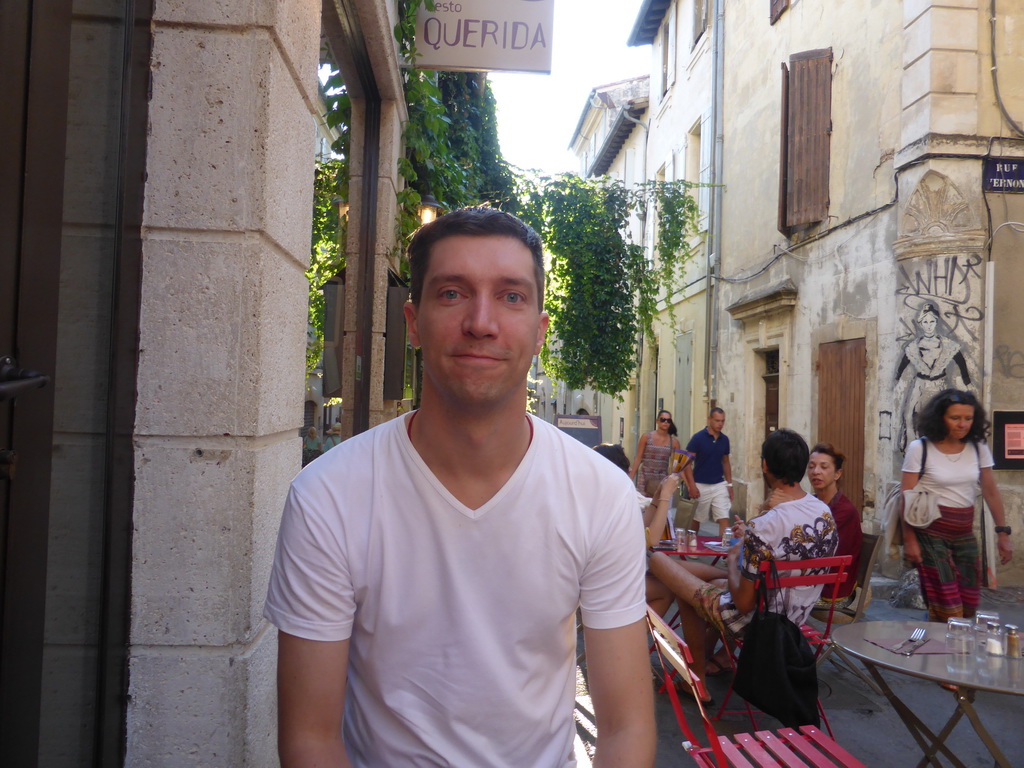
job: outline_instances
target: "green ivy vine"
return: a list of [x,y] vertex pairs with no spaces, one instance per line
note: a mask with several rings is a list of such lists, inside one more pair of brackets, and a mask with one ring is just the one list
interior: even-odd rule
[[[550,257],[547,306],[551,319],[549,339],[541,354],[547,373],[574,389],[589,387],[615,395],[628,389],[641,331],[651,334],[660,301],[676,291],[691,253],[688,243],[697,229],[698,207],[687,182],[650,182],[633,188],[610,178],[584,179],[574,175],[532,176],[509,166],[500,153],[495,100],[485,74],[416,70],[415,23],[417,9],[425,2],[433,8],[433,0],[399,0],[399,17],[394,32],[400,56],[410,65],[402,71],[409,118],[403,133],[405,150],[397,169],[405,184],[398,194],[397,245],[400,254],[418,225],[421,197],[431,193],[446,210],[485,203],[516,213],[540,232]],[[323,284],[344,267],[344,221],[338,221],[336,197],[347,198],[351,105],[340,73],[331,74],[323,88],[328,124],[340,131],[333,159],[317,165],[310,270],[310,322],[318,337],[307,352],[307,369],[311,372],[319,361],[323,343]],[[657,257],[649,264],[642,245],[628,240],[629,220],[634,214],[657,223]]]
[[394,30],[400,57],[414,65],[404,69],[404,88],[409,118],[403,135],[405,154],[398,164],[406,186],[399,194],[398,248],[402,251],[420,222],[419,210],[422,197],[431,193],[445,210],[486,203],[499,207],[510,206],[515,186],[514,174],[501,155],[497,129],[496,103],[489,83],[484,73],[440,72],[416,69],[414,64],[418,56],[415,44],[416,13],[424,3],[433,10],[433,0],[403,0],[399,3],[400,19]]
[[[551,319],[549,338],[540,355],[547,374],[573,389],[591,388],[615,396],[628,389],[630,377],[636,366],[640,329],[651,335],[660,300],[676,291],[692,253],[688,243],[697,229],[698,207],[687,182],[649,182],[635,187],[611,178],[583,179],[570,173],[556,176],[521,179],[518,213],[541,233],[549,257],[546,307]],[[628,239],[630,217],[634,214],[646,219],[657,218],[657,257],[653,265],[648,262],[643,245]],[[672,302],[668,303],[669,314],[674,317]]]

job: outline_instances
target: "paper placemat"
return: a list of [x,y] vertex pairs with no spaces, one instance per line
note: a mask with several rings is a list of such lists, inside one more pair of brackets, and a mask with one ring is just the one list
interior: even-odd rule
[[[914,651],[914,655],[921,654],[944,654],[952,652],[946,648],[945,639],[940,640],[934,638],[930,638],[920,647]],[[902,655],[902,651],[891,651],[892,647],[907,639],[906,637],[896,637],[894,638],[886,638],[868,639],[869,642],[899,655]]]

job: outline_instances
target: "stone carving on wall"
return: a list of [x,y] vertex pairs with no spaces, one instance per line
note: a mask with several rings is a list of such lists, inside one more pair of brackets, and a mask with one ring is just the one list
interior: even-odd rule
[[985,234],[978,217],[965,197],[950,179],[937,171],[928,170],[918,183],[900,217],[899,224],[899,235],[894,244],[894,251],[897,259],[956,254],[982,250],[985,240]]
[[894,383],[894,424],[898,451],[904,452],[908,443],[915,438],[914,420],[918,411],[934,395],[945,388],[975,389],[980,386],[977,361],[980,357],[984,311],[980,250],[985,242],[978,219],[965,197],[946,176],[929,170],[918,183],[900,219],[900,236],[894,245],[898,263],[897,297],[900,328],[897,335],[900,348]]

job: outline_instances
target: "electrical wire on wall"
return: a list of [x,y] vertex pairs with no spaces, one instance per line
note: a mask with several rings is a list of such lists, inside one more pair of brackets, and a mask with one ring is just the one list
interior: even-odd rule
[[995,98],[1003,118],[1014,132],[1020,136],[1024,137],[1024,128],[1012,118],[1005,106],[1000,93],[999,83],[996,46],[996,25],[997,19],[996,0],[991,0],[990,7],[990,31],[991,43],[990,47],[991,61],[991,73]]

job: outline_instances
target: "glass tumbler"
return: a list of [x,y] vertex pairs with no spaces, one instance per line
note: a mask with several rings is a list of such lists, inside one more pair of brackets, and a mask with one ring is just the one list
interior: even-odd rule
[[983,658],[986,656],[987,625],[991,622],[1000,623],[1000,615],[998,612],[989,610],[980,610],[976,612],[974,619],[974,649],[976,657]]
[[973,625],[970,619],[955,617],[949,619],[947,623],[946,642],[946,649],[953,654],[967,654],[973,650],[974,636]]
[[688,537],[689,531],[685,528],[680,527],[676,529],[676,550],[681,552],[687,550]]

